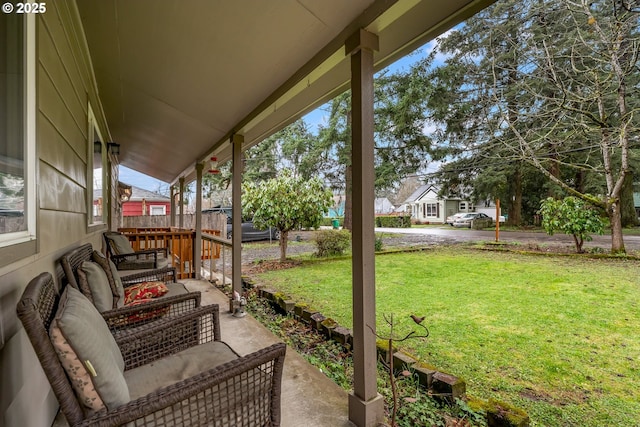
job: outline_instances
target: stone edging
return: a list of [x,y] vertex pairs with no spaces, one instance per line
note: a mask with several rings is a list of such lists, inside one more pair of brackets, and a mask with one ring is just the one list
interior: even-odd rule
[[[491,399],[486,401],[466,396],[466,384],[464,380],[454,375],[439,371],[434,367],[420,361],[412,356],[394,348],[393,355],[393,371],[410,370],[416,374],[420,384],[433,396],[450,403],[454,402],[456,398],[466,398],[473,410],[485,410],[489,427],[529,427],[530,420],[525,412],[506,403]],[[328,338],[339,343],[349,350],[353,347],[353,335],[351,330],[341,326],[334,320],[325,316],[304,302],[296,302],[285,294],[257,285],[247,278],[243,276],[243,286],[250,289],[255,288],[259,297],[268,301],[282,312],[293,317],[302,322],[308,324]],[[379,340],[377,344],[377,356],[389,364],[388,346],[387,342]]]

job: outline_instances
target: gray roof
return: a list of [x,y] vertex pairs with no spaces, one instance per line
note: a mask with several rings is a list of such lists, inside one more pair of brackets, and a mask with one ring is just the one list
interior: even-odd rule
[[416,201],[417,200],[429,190],[434,185],[430,184],[424,184],[414,191],[404,202],[404,204],[412,203]]
[[132,190],[132,194],[129,201],[140,201],[144,198],[146,202],[147,201],[170,202],[170,198],[158,193],[143,189],[135,186],[131,186]]

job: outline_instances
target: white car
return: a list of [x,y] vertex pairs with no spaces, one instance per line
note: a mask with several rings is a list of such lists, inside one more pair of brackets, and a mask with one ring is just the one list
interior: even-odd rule
[[445,221],[445,223],[450,225],[453,226],[454,221],[462,217],[468,213],[464,212],[460,212],[458,213],[457,213],[447,217]]
[[472,221],[479,221],[484,223],[482,228],[490,227],[493,222],[492,218],[487,215],[483,213],[468,213],[463,216],[455,220],[453,224],[454,227],[462,227],[471,228]]

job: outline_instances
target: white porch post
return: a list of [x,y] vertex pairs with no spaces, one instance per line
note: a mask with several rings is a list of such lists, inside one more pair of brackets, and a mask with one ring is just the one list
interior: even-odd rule
[[377,393],[377,366],[376,345],[375,275],[374,188],[374,146],[373,135],[374,125],[373,108],[374,102],[373,79],[373,50],[378,50],[378,36],[361,29],[349,38],[345,44],[346,54],[351,55],[352,127],[352,183],[353,187],[352,265],[353,328],[354,342],[353,354],[354,366],[354,379],[353,392],[349,396],[349,420],[360,427],[376,426],[383,421],[383,397]]
[[244,136],[234,134],[231,139],[233,146],[233,164],[232,187],[232,290],[241,294],[242,292],[241,254],[242,246],[241,239],[242,235],[241,230],[242,230],[241,191],[243,168],[242,159],[242,145],[244,141]]
[[202,259],[201,255],[202,251],[202,218],[201,214],[202,208],[202,172],[204,167],[204,163],[198,163],[195,165],[196,173],[196,196],[195,229],[195,236],[193,260],[193,267],[196,279],[201,279],[201,269]]
[[171,201],[170,208],[170,227],[175,227],[176,219],[175,207],[176,207],[175,201],[175,197],[176,193],[174,184],[170,187],[170,197]]
[[185,179],[186,178],[183,177],[179,178],[179,227],[180,229],[184,228],[184,193]]

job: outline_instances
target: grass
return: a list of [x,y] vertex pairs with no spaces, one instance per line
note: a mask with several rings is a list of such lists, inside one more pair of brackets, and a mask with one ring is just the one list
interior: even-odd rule
[[[424,343],[408,341],[405,350],[444,370],[462,377],[468,382],[468,394],[482,398],[497,398],[524,409],[531,417],[533,426],[636,426],[640,417],[640,388],[637,381],[640,374],[640,283],[637,261],[587,259],[572,257],[546,257],[478,251],[453,247],[423,252],[378,256],[376,260],[378,330],[384,332],[383,313],[392,313],[400,320],[399,333],[410,331],[412,323],[409,314],[425,315],[432,336]],[[351,327],[351,260],[341,260],[307,263],[298,268],[262,273],[258,280],[308,303],[347,327]]]

